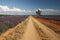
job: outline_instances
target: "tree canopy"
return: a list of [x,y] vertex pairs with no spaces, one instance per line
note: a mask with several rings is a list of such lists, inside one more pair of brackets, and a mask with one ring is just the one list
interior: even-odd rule
[[38,10],[37,12],[36,10],[36,14],[39,16],[40,16],[42,11],[40,10]]

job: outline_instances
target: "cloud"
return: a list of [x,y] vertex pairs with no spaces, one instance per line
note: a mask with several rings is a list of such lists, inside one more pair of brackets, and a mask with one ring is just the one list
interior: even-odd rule
[[4,6],[0,5],[0,13],[2,11],[6,12],[10,11],[8,12],[31,12],[31,10],[26,10],[13,7],[14,8],[9,8],[8,6]]
[[37,8],[43,12],[40,14],[45,15],[60,15],[60,10],[54,9],[43,9]]
[[4,6],[0,5],[0,14],[13,15],[36,15],[36,12],[38,9],[42,11],[41,15],[60,15],[60,10],[54,9],[41,9],[41,8],[29,10],[22,9],[14,7],[12,8],[7,7],[9,6]]
[[[9,6],[4,6],[0,5],[0,14],[6,15],[34,15],[34,14],[33,11],[29,10],[22,9],[14,7],[12,8],[7,7]],[[33,14],[32,14],[32,13],[33,13]]]

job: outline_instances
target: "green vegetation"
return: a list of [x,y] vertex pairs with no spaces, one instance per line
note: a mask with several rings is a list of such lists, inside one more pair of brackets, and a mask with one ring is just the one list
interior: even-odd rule
[[14,23],[7,21],[1,21],[0,19],[0,23],[2,23],[0,26],[0,34],[4,32],[8,29],[13,27],[14,25]]
[[6,21],[5,25],[7,25],[7,27],[11,28],[13,28],[11,27],[15,25],[13,23],[8,21],[7,23]]
[[0,16],[10,16],[8,15],[0,14]]

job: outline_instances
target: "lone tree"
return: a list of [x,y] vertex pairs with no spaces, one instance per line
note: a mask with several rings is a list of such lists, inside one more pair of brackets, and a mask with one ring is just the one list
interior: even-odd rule
[[40,16],[42,11],[38,10],[37,12],[36,10],[36,14],[39,16]]

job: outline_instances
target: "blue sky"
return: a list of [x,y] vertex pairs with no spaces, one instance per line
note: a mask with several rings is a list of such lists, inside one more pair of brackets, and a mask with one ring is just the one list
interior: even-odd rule
[[[60,11],[60,6],[59,3],[60,5],[60,0],[0,0],[0,4],[2,7],[5,6],[3,7],[7,6],[10,10],[11,12],[11,8],[12,9],[16,8],[17,10],[17,8],[23,10],[34,10],[39,9],[44,11],[45,13],[44,9],[45,10],[46,10],[50,11],[53,10],[53,11],[52,15],[54,12],[56,14],[58,12],[58,15],[60,12],[59,13],[58,11]],[[46,12],[47,14],[49,14],[49,12],[47,13],[47,11]],[[57,11],[56,13],[54,11]],[[0,9],[1,11],[1,7]],[[14,11],[13,13],[15,13]],[[33,13],[32,11],[31,13]],[[51,11],[50,13],[51,15]],[[44,14],[43,12],[42,14]],[[1,13],[1,12],[0,11],[0,13]],[[19,12],[18,11],[18,13],[19,13]],[[22,13],[23,13],[23,12],[22,11]],[[28,13],[28,12],[27,11],[27,13]]]
[[60,5],[58,4],[60,4],[60,0],[0,0],[0,5],[7,5],[12,8],[12,7],[16,6],[15,7],[28,9],[37,8],[51,8],[56,9],[60,9]]

